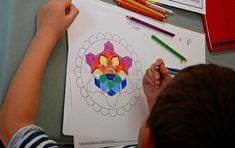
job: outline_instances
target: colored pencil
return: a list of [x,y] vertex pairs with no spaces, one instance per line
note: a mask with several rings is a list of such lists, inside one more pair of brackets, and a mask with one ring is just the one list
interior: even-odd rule
[[127,18],[129,18],[131,20],[143,25],[150,28],[165,34],[170,36],[173,37],[176,35],[168,31],[162,29],[153,25],[143,21],[132,16],[127,16]]
[[156,11],[141,4],[133,0],[123,0],[135,6],[140,8],[153,14],[163,18],[166,18],[166,16],[162,13]]
[[[166,67],[169,71],[170,74],[175,76],[180,70],[178,69]],[[161,72],[160,71],[160,67],[159,66],[155,66],[155,68],[160,74]]]
[[149,0],[134,0],[136,1],[146,6],[147,6],[147,2],[149,2],[149,3],[157,5],[159,3]]
[[166,17],[167,15],[168,14],[173,14],[174,12],[170,10],[164,8],[155,4],[149,2],[145,0],[136,0],[136,1],[149,8],[161,13],[165,15]]
[[175,14],[173,11],[160,6],[153,4],[149,2],[146,2],[146,4],[148,7],[160,12],[165,13],[167,13],[173,15]]
[[146,6],[147,6],[147,2],[144,0],[135,0],[138,2]]
[[151,0],[146,0],[144,1],[157,5],[160,4],[156,2]]
[[126,9],[137,13],[151,18],[162,22],[166,22],[166,20],[158,16],[154,15],[151,13],[137,7],[124,1],[125,0],[116,0],[117,4],[121,7],[125,8]]
[[166,49],[172,53],[176,56],[182,61],[187,61],[187,60],[184,56],[179,53],[174,49],[170,46],[168,45],[163,41],[154,35],[152,35],[151,38],[155,41],[161,45]]

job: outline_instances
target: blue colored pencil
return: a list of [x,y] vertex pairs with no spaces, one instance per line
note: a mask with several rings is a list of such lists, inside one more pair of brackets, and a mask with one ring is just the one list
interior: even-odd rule
[[[176,76],[174,75],[178,75],[177,74],[180,70],[179,69],[171,68],[167,67],[168,71],[169,69],[170,74]],[[160,74],[160,68],[159,66],[155,66],[156,70],[158,70]]]

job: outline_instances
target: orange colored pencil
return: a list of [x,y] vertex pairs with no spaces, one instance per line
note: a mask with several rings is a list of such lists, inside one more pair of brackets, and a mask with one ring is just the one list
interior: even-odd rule
[[163,18],[155,15],[142,9],[131,4],[126,2],[123,0],[116,0],[116,1],[118,4],[120,6],[131,11],[135,12],[139,14],[141,14],[145,16],[149,17],[162,22],[166,22],[167,21]]

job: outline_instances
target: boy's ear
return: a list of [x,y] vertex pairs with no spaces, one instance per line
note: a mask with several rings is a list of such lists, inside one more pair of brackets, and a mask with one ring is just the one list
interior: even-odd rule
[[155,142],[151,132],[150,127],[149,129],[148,127],[144,129],[142,135],[142,139],[141,139],[139,144],[140,148],[155,148]]

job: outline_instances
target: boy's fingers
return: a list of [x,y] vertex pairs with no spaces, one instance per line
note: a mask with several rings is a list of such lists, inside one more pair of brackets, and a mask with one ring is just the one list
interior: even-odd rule
[[143,78],[143,83],[146,83],[153,84],[151,77],[146,74],[145,74]]
[[164,64],[160,65],[160,70],[164,78],[168,77],[169,73],[170,74],[168,69],[166,68]]
[[154,64],[151,65],[151,70],[153,75],[154,81],[155,84],[159,84],[160,83],[159,78],[160,80],[160,74],[158,70],[156,68]]
[[159,60],[158,58],[154,65],[157,66],[159,66],[161,74],[163,74],[163,75],[168,73],[168,70],[165,66],[163,59],[159,58]]
[[159,66],[160,68],[161,75],[163,76],[163,79],[168,79],[166,78],[171,77],[170,74],[169,70],[166,68],[164,63],[163,59],[160,58],[156,60],[158,61],[155,62],[155,66]]
[[146,71],[146,75],[150,78],[153,83],[154,83],[154,78],[151,68],[148,68]]
[[159,71],[163,74],[164,74],[163,71],[164,68],[165,70],[165,65],[163,60],[161,58],[157,59],[157,61],[152,65],[156,66],[159,66],[160,70]]
[[79,13],[78,7],[77,9],[72,3],[69,9],[69,13],[67,15],[68,18],[72,20],[74,20]]
[[71,3],[71,0],[61,0],[61,3],[62,1],[65,5],[65,8],[70,7]]
[[163,59],[159,58],[158,60],[157,58],[157,62],[156,60],[155,65],[159,66],[163,64],[164,65],[165,65]]
[[171,78],[172,80],[172,77],[169,70],[163,65],[162,64],[162,68],[159,68],[163,71],[161,71],[163,76],[163,79],[166,81],[170,80]]

